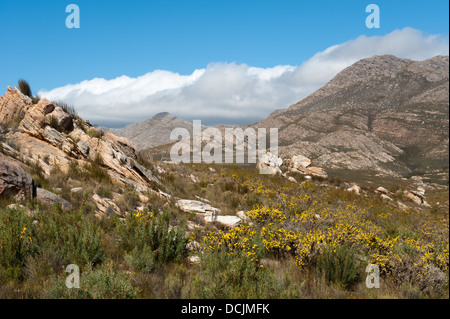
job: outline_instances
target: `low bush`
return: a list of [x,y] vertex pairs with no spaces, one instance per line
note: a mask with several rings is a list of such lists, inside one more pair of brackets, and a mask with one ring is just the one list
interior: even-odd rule
[[321,255],[317,259],[316,269],[319,276],[324,276],[328,282],[336,284],[344,290],[348,290],[360,280],[362,267],[354,252],[349,247],[345,246],[331,247],[327,247]]

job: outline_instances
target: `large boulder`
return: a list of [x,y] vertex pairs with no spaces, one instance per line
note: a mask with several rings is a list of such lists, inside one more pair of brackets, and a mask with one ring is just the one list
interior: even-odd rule
[[269,152],[267,152],[267,153],[263,155],[258,160],[258,164],[257,162],[256,168],[259,169],[261,174],[271,174],[269,175],[281,174],[280,166],[281,166],[283,162],[282,159],[273,154]]
[[307,168],[311,166],[311,160],[308,158],[302,155],[294,155],[289,161],[289,170],[296,171],[304,172]]
[[216,215],[212,214],[204,217],[205,224],[206,223],[217,223],[230,228],[238,227],[242,222],[242,221],[239,217],[230,215],[223,216],[221,215]]
[[182,211],[190,213],[191,212],[210,215],[216,215],[221,211],[217,208],[215,208],[210,205],[200,201],[195,200],[191,200],[181,199],[176,202],[176,206],[182,210]]
[[68,210],[72,208],[72,206],[68,201],[49,191],[45,189],[41,188],[37,188],[36,194],[36,198],[37,200],[47,204],[53,205],[58,203],[61,204],[62,208],[66,210]]
[[4,125],[9,124],[14,121],[21,118],[28,107],[32,105],[32,101],[29,97],[24,95],[16,88],[12,88],[8,86],[7,91],[4,95],[0,97],[0,124]]
[[61,107],[57,106],[56,106],[54,110],[50,113],[49,113],[45,116],[47,121],[49,122],[53,119],[56,123],[58,129],[62,131],[68,132],[72,131],[74,127],[73,124],[73,116],[65,112]]
[[41,137],[41,129],[46,120],[46,115],[52,112],[56,107],[49,100],[45,99],[41,99],[38,103],[28,108],[21,122],[20,121],[19,129],[30,135],[37,137]]
[[424,195],[424,189],[422,192],[422,189],[417,190],[419,191],[409,191],[405,190],[403,194],[404,196],[405,197],[413,202],[418,206],[431,207],[427,201]]
[[0,158],[0,197],[13,196],[19,199],[32,198],[34,190],[34,183],[32,177],[19,166],[4,159]]

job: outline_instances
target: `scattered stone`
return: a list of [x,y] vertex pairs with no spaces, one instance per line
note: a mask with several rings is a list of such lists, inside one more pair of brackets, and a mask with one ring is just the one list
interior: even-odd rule
[[212,207],[212,206],[206,203],[199,201],[195,200],[191,200],[181,199],[176,202],[176,206],[178,207],[182,210],[186,212],[192,212],[204,214],[210,213],[209,214],[213,213],[218,214],[220,211],[220,209]]
[[149,202],[149,198],[146,196],[141,194],[140,196],[139,194],[139,199],[141,203],[146,204]]
[[217,223],[227,227],[232,228],[239,226],[242,222],[242,220],[238,217],[229,215],[225,216],[213,214],[207,214],[204,219],[205,223]]
[[384,194],[381,194],[381,198],[384,200],[392,201],[394,200],[390,197]]
[[20,204],[19,204],[14,203],[10,204],[6,207],[9,209],[22,209],[26,208],[24,206]]
[[326,172],[323,168],[317,167],[309,167],[304,171],[304,175],[305,174],[311,175],[324,178],[328,178],[328,176]]
[[403,210],[407,210],[409,207],[403,203],[401,202],[397,202],[397,205],[399,209]]
[[267,258],[263,258],[260,260],[260,264],[261,266],[270,268],[277,269],[279,268],[280,262],[276,260]]
[[346,189],[346,191],[349,191],[355,193],[356,195],[360,195],[361,193],[361,188],[357,185],[355,184],[351,187]]
[[204,227],[200,225],[188,220],[187,223],[187,229],[191,231],[197,229],[203,229]]
[[196,241],[191,241],[187,243],[186,248],[189,251],[200,251],[201,249],[201,248],[200,244]]
[[297,183],[297,181],[294,177],[290,176],[289,175],[288,180],[294,183]]
[[377,192],[381,194],[388,195],[392,195],[393,193],[389,191],[385,188],[380,186],[380,187],[377,188],[376,191]]
[[192,256],[190,256],[188,257],[189,261],[193,264],[199,264],[200,262],[200,257],[196,255]]
[[195,176],[193,174],[189,174],[191,175],[189,176],[193,184],[194,183],[199,183],[199,179]]
[[208,167],[209,171],[212,172],[216,172],[216,170],[214,168],[210,167]]
[[83,188],[81,187],[77,187],[73,188],[69,191],[72,193],[77,193],[83,191]]
[[240,218],[243,222],[250,225],[251,227],[253,224],[250,217],[247,216],[244,211],[240,211],[236,213],[236,216]]

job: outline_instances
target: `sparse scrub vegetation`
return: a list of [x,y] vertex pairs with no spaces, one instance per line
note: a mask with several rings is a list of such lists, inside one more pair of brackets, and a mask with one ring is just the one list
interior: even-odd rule
[[[384,298],[448,298],[448,211],[433,207],[427,210],[399,209],[382,201],[372,190],[367,189],[367,196],[358,196],[343,187],[344,182],[336,178],[318,181],[303,181],[301,175],[294,176],[300,183],[287,183],[284,178],[261,175],[253,168],[233,166],[214,166],[214,172],[209,170],[210,164],[174,165],[158,163],[165,172],[158,176],[173,197],[207,200],[223,214],[234,214],[241,209],[252,221],[231,229],[205,223],[202,216],[180,212],[172,200],[153,193],[146,194],[148,202],[143,204],[137,190],[112,183],[104,167],[99,155],[84,166],[73,161],[66,173],[54,165],[48,177],[37,164],[29,163],[28,169],[40,185],[48,189],[58,188],[58,194],[73,205],[72,211],[63,211],[60,206],[39,205],[33,200],[23,209],[5,209],[6,202],[0,204],[0,297],[15,298]],[[128,212],[124,218],[116,215],[100,218],[93,217],[96,207],[91,198],[94,193],[113,200],[122,212]],[[65,266],[75,262],[81,269],[81,289],[70,291],[65,287]],[[378,264],[381,272],[381,288],[375,291],[365,288],[365,267],[370,263]],[[200,251],[189,251],[186,245],[194,240],[198,242]],[[201,257],[198,264],[190,262],[187,258],[194,255]],[[188,222],[202,226],[193,230],[186,227]],[[82,191],[70,192],[72,187],[82,187]],[[142,162],[149,168],[156,164]],[[324,182],[334,187],[323,187]]]

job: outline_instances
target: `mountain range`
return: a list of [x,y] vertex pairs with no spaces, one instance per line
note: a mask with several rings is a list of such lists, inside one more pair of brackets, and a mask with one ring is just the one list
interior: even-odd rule
[[192,123],[171,115],[167,112],[162,112],[155,115],[151,118],[143,121],[130,124],[123,128],[118,130],[100,126],[96,127],[105,133],[113,133],[114,135],[127,138],[134,143],[137,148],[141,150],[147,149],[166,144],[171,142],[170,137],[171,131],[175,128],[186,128],[192,135]]
[[[370,175],[401,177],[408,177],[419,175],[426,179],[443,182],[448,181],[449,137],[449,56],[438,56],[422,61],[414,61],[389,55],[382,55],[361,60],[346,68],[339,73],[325,85],[304,99],[285,109],[276,110],[264,120],[246,127],[279,128],[279,150],[282,157],[287,158],[299,154],[309,157],[316,164],[336,173],[360,171]],[[142,150],[149,147],[145,153],[154,155],[158,154],[167,156],[171,144],[166,145],[171,129],[177,126],[190,128],[190,123],[171,116],[166,113],[143,122],[133,124],[116,133],[129,138]]]

